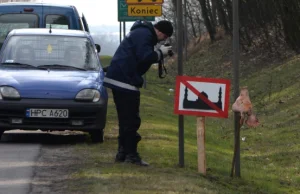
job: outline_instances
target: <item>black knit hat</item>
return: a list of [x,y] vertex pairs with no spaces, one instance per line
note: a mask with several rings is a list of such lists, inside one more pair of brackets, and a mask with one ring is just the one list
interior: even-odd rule
[[173,33],[173,27],[170,21],[164,20],[162,20],[158,22],[154,25],[155,28],[169,37],[171,37]]

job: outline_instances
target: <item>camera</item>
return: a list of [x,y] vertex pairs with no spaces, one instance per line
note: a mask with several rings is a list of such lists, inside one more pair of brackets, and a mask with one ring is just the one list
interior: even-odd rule
[[[168,54],[171,58],[174,54],[172,50],[169,50],[168,53]],[[164,46],[172,46],[168,43],[165,43]]]

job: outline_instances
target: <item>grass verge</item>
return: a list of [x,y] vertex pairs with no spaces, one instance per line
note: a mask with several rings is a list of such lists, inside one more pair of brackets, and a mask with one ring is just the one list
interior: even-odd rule
[[[196,117],[185,116],[185,168],[178,168],[178,116],[173,114],[174,93],[168,90],[174,87],[174,77],[171,69],[169,77],[163,80],[158,80],[155,66],[147,75],[147,88],[141,90],[141,112],[142,124],[139,131],[143,138],[139,145],[139,151],[142,157],[152,165],[148,168],[124,164],[117,164],[113,162],[117,147],[117,119],[113,99],[109,99],[108,120],[105,133],[106,138],[105,143],[93,145],[89,144],[80,144],[76,146],[76,150],[86,161],[84,166],[72,175],[73,179],[69,187],[73,192],[92,193],[223,193],[299,193],[300,185],[299,159],[300,155],[299,131],[300,121],[300,84],[299,80],[300,76],[300,56],[296,56],[274,66],[270,65],[259,69],[252,69],[248,75],[241,79],[241,85],[247,85],[250,90],[250,96],[255,105],[261,125],[253,130],[243,126],[241,135],[245,141],[241,141],[241,172],[242,178],[229,178],[233,150],[233,120],[231,112],[228,119],[207,118],[206,129],[206,143],[207,175],[203,176],[197,172]],[[193,75],[200,75],[204,77],[230,77],[230,64],[228,57],[221,55],[224,51],[219,42],[208,46],[190,59],[185,68]],[[242,62],[243,68],[251,65],[251,61]],[[221,67],[222,71],[218,71],[217,64]]]

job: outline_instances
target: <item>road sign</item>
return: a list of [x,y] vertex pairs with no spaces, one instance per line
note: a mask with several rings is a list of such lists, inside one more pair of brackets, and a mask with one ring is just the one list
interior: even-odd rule
[[144,20],[151,21],[155,21],[155,17],[140,17],[128,16],[128,5],[126,4],[126,0],[118,0],[118,21],[125,21],[123,22],[129,21]]
[[161,16],[162,14],[162,6],[160,5],[128,5],[128,16]]
[[174,108],[174,113],[181,115],[190,115],[203,116],[218,117],[227,118],[228,116],[229,97],[230,89],[230,81],[225,79],[207,78],[195,77],[181,76],[177,76],[176,81],[175,101]]
[[163,4],[164,0],[126,0],[126,2],[128,5],[131,4],[136,4],[134,5],[141,4]]

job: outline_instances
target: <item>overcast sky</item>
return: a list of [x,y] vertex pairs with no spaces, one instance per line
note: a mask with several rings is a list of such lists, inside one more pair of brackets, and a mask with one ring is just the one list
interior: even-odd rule
[[104,25],[102,24],[109,25],[119,25],[117,16],[118,14],[117,0],[37,0],[40,2],[45,2],[58,4],[62,4],[75,5],[78,10],[80,14],[80,16],[82,12],[85,16],[87,20],[89,25]]

